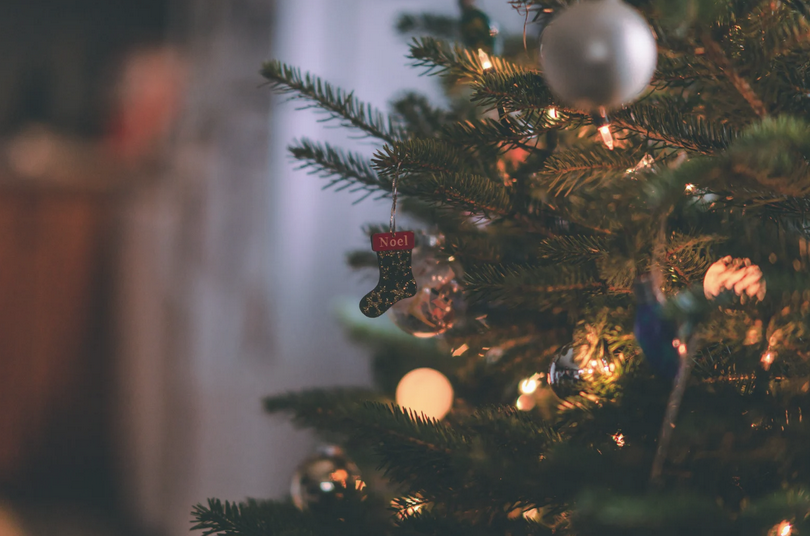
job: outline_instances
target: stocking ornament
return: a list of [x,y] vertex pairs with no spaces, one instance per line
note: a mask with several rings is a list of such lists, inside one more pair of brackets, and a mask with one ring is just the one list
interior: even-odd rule
[[397,185],[399,174],[398,166],[392,185],[393,202],[392,206],[389,232],[374,234],[371,239],[373,251],[377,252],[380,277],[377,286],[370,292],[364,296],[360,303],[361,312],[368,317],[375,318],[380,316],[384,313],[394,304],[400,300],[414,296],[417,291],[417,285],[412,271],[411,258],[411,253],[414,246],[414,233],[410,231],[396,232]]

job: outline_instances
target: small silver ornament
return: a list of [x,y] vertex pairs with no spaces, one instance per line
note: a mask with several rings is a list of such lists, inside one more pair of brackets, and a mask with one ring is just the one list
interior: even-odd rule
[[654,73],[657,61],[657,47],[654,34],[645,19],[635,10],[620,0],[580,1],[552,20],[542,33],[540,60],[544,78],[554,93],[568,104],[587,111],[621,106],[633,100],[646,88]]
[[583,388],[583,371],[576,361],[577,354],[573,345],[570,344],[562,347],[552,361],[548,375],[548,383],[552,390],[559,398],[564,399],[580,392]]
[[315,509],[330,509],[336,504],[352,496],[363,496],[365,486],[360,477],[359,470],[355,464],[351,461],[339,447],[330,445],[320,449],[318,454],[303,461],[298,467],[292,479],[290,492],[294,503],[300,510]]

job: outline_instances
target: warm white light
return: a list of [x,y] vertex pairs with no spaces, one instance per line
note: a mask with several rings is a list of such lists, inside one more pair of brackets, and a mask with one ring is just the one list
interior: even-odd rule
[[519,388],[520,392],[524,394],[530,394],[534,393],[537,389],[539,385],[538,379],[540,375],[536,374],[532,376],[521,381]]
[[612,439],[616,442],[617,446],[621,448],[625,445],[625,440],[623,435],[619,432],[618,432],[612,436]]
[[767,351],[762,355],[761,360],[764,370],[768,370],[771,364],[774,362],[775,358],[773,351]]
[[696,187],[694,184],[693,184],[690,183],[685,185],[685,192],[690,193],[694,191]]
[[598,129],[604,143],[607,148],[612,151],[614,148],[614,141],[611,130],[609,124],[607,124],[602,126]]
[[481,63],[483,71],[487,71],[493,67],[493,65],[488,55],[483,49],[479,48],[478,53],[479,59]]
[[786,521],[781,522],[777,528],[777,532],[778,536],[790,536],[792,529],[792,524]]
[[423,414],[427,417],[439,420],[443,418],[451,409],[453,401],[453,389],[451,383],[442,373],[430,368],[420,368],[408,372],[400,381],[396,390],[396,401],[399,406],[409,409],[418,414]]
[[466,343],[461,346],[453,351],[451,355],[454,357],[457,357],[463,355],[469,348],[469,347]]
[[556,108],[555,107],[551,107],[549,108],[548,108],[546,113],[547,113],[548,118],[552,120],[556,120],[559,118],[559,114]]
[[407,497],[403,500],[409,505],[403,506],[395,500],[390,501],[393,508],[398,508],[397,516],[401,521],[417,513],[422,509],[424,505],[419,497]]
[[524,411],[528,411],[534,408],[536,404],[535,398],[527,394],[522,394],[517,400],[515,404],[518,410]]

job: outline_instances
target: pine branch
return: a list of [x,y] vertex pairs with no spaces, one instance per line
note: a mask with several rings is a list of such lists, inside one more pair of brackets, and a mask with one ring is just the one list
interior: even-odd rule
[[710,82],[714,77],[714,73],[704,56],[699,56],[692,54],[679,54],[677,55],[659,55],[657,69],[651,85],[660,90],[675,88],[684,88],[692,86],[697,82]]
[[[554,98],[541,75],[535,72],[523,71],[514,72],[506,71],[493,71],[485,74],[473,83],[474,92],[471,101],[490,109],[501,108],[508,112],[533,110],[538,111],[544,111],[550,107],[555,106]],[[554,123],[563,123],[569,118],[559,117]]]
[[767,115],[767,110],[761,99],[755,92],[749,83],[736,70],[718,43],[712,39],[711,35],[708,31],[704,31],[701,36],[701,41],[705,48],[707,55],[721,72],[726,76],[733,86],[759,117],[763,117]]
[[638,151],[610,151],[598,146],[590,149],[579,148],[569,151],[556,153],[546,159],[541,170],[533,176],[533,184],[542,187],[556,196],[567,196],[573,191],[585,188],[593,190],[605,187],[621,179],[631,180],[627,177],[628,170],[632,170],[642,156]]
[[[653,203],[675,203],[677,198],[683,198],[684,184],[692,183],[713,192],[723,193],[735,202],[755,207],[773,203],[785,203],[789,197],[799,198],[810,195],[810,165],[807,160],[810,155],[810,130],[805,122],[793,117],[767,118],[748,128],[738,137],[727,151],[714,158],[704,157],[691,160],[676,170],[664,173],[649,180],[645,186]],[[702,205],[695,205],[696,210]]]
[[426,172],[428,174],[411,174],[400,177],[400,184],[404,192],[418,197],[431,204],[450,206],[488,217],[493,216],[505,216],[511,213],[511,201],[508,193],[503,185],[492,181],[485,177],[467,171],[468,165],[463,154],[445,142],[437,140],[411,140],[407,142],[386,146],[374,156],[373,165],[382,173],[391,176],[400,164],[407,170]]
[[554,308],[574,305],[584,296],[609,293],[628,296],[632,291],[628,288],[613,288],[583,271],[563,266],[527,266],[485,265],[477,267],[468,267],[465,277],[465,288],[471,300],[494,303],[508,303],[514,306],[522,304],[533,304],[539,310],[550,310]]
[[498,522],[489,526],[481,523],[474,523],[462,516],[458,519],[447,514],[427,511],[404,517],[397,525],[404,531],[404,535],[441,536],[489,536],[495,534],[507,534],[511,536],[550,536],[555,533],[553,529],[522,518]]
[[538,246],[539,255],[550,262],[574,265],[595,260],[609,253],[609,243],[605,238],[582,235],[562,236],[544,239]]
[[477,214],[490,218],[499,216],[506,217],[512,213],[512,203],[508,193],[502,184],[495,183],[479,175],[453,173],[455,174],[435,174],[425,189],[432,192],[431,201],[436,198],[443,199],[438,203],[448,205],[466,210],[472,214]]
[[[414,38],[410,46],[410,53],[408,57],[413,60],[412,65],[425,69],[425,74],[436,74],[453,76],[461,79],[474,80],[480,77],[484,72],[483,66],[477,52],[457,45],[452,46],[443,41],[428,37]],[[504,73],[513,73],[522,72],[524,69],[518,65],[496,56],[489,56],[493,71]]]
[[682,103],[665,101],[660,103],[639,102],[611,115],[611,121],[616,128],[621,128],[636,132],[651,140],[661,142],[668,146],[706,154],[711,154],[727,147],[734,137],[736,133],[726,125],[714,124],[707,121],[700,116],[683,114],[684,105]]
[[442,137],[453,143],[465,147],[475,147],[488,146],[497,147],[499,151],[505,151],[517,147],[533,150],[534,148],[529,144],[529,140],[545,132],[542,126],[538,126],[520,117],[506,116],[499,120],[483,118],[448,124],[442,128]]
[[745,71],[765,74],[769,69],[768,63],[777,57],[794,52],[805,52],[810,42],[810,25],[807,18],[796,9],[801,3],[782,2],[778,4],[762,3],[747,17],[739,21],[728,37],[731,58],[738,62]]
[[386,145],[375,153],[373,160],[373,165],[376,170],[387,176],[393,176],[398,168],[401,173],[432,173],[449,174],[472,171],[470,164],[471,155],[446,141],[433,139],[411,139],[390,146]]
[[477,232],[464,233],[460,232],[448,237],[443,249],[449,255],[461,260],[476,263],[497,263],[506,262],[523,263],[538,260],[531,252],[531,245],[537,240],[532,236],[526,235],[521,228],[520,233],[510,234],[488,234]]
[[339,185],[338,191],[348,188],[353,192],[364,191],[368,194],[378,191],[386,192],[392,190],[390,181],[381,179],[372,168],[370,163],[361,155],[349,152],[307,139],[303,139],[298,143],[287,148],[294,158],[302,162],[298,169],[305,169],[311,174],[331,179],[324,187],[324,189]]
[[276,60],[264,63],[261,73],[279,93],[290,95],[290,99],[309,101],[312,107],[319,108],[325,112],[328,120],[338,120],[342,126],[358,129],[368,135],[389,143],[406,138],[402,128],[369,104],[361,102],[351,93],[347,93],[308,73],[302,75],[300,70]]
[[202,536],[218,535],[223,536],[319,536],[321,527],[316,524],[311,516],[307,516],[292,505],[269,502],[260,502],[253,500],[240,504],[227,502],[223,503],[218,499],[209,499],[207,507],[201,504],[195,506],[192,513],[194,525],[191,530],[202,530]]

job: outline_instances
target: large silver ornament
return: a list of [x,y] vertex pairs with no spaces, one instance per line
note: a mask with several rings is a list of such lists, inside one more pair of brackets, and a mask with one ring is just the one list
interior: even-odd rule
[[617,107],[632,101],[646,88],[654,73],[657,61],[657,47],[654,35],[646,20],[635,10],[620,0],[581,1],[571,6],[553,20],[542,33],[540,60],[544,78],[554,93],[567,104],[586,111]]

